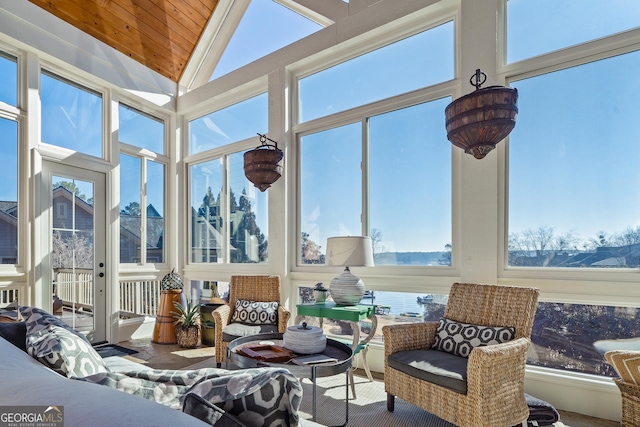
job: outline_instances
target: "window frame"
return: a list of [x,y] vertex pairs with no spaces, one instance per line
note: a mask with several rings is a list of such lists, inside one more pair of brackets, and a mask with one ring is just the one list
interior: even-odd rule
[[[206,102],[185,112],[182,116],[182,144],[181,151],[183,158],[181,169],[184,177],[182,188],[184,192],[184,208],[182,212],[185,218],[182,230],[184,236],[181,241],[185,249],[182,259],[185,270],[190,277],[209,277],[205,275],[213,269],[241,274],[250,273],[257,274],[266,272],[271,262],[271,255],[266,262],[256,263],[229,263],[229,247],[230,243],[229,228],[229,218],[227,217],[229,190],[229,156],[249,150],[261,145],[258,135],[193,154],[189,154],[189,126],[191,121],[266,93],[270,104],[272,95],[268,89],[268,76],[263,76],[237,87],[232,91],[228,91],[211,98]],[[191,166],[222,158],[223,164],[223,198],[224,202],[223,237],[225,244],[224,263],[198,262],[193,262],[191,257],[192,245],[191,232],[192,228],[191,207]],[[274,189],[268,189],[268,225],[272,225],[271,200],[271,193]],[[287,154],[284,161],[286,166],[291,155]],[[269,112],[268,122],[271,128],[271,113]]]
[[16,107],[0,101],[0,118],[15,122],[17,127],[17,162],[16,167],[17,173],[16,178],[17,204],[23,208],[18,209],[17,220],[17,244],[15,262],[11,264],[0,264],[0,276],[13,276],[24,273],[27,267],[29,257],[28,253],[29,245],[24,243],[27,235],[27,229],[29,210],[27,201],[30,200],[28,190],[28,184],[23,177],[28,169],[29,147],[26,138],[27,115],[23,108],[25,104],[26,92],[23,88],[25,84],[24,73],[23,71],[26,67],[26,58],[24,53],[7,44],[0,44],[0,48],[5,58],[9,57],[15,59],[17,68]]
[[[146,245],[141,245],[140,259],[136,262],[128,263],[123,263],[118,260],[121,271],[127,271],[141,269],[162,269],[169,264],[170,255],[167,250],[167,242],[169,242],[169,232],[171,228],[169,224],[171,217],[169,206],[170,171],[171,161],[168,151],[171,128],[170,115],[160,110],[154,110],[132,99],[123,97],[114,97],[113,102],[113,115],[118,117],[118,111],[121,104],[162,123],[164,128],[163,139],[164,154],[159,153],[140,147],[121,142],[114,137],[114,144],[117,150],[117,163],[120,164],[120,155],[125,155],[141,160],[140,176],[141,184],[141,241],[146,241],[147,229],[147,223],[146,204],[147,196],[146,192],[147,164],[150,161],[163,165],[165,174],[163,186],[163,197],[164,203],[162,215],[164,220],[163,231],[163,246],[162,250],[163,262],[147,262],[147,250]],[[120,226],[118,222],[118,248],[120,243]],[[123,207],[118,199],[119,205],[118,213]],[[116,118],[115,123],[119,123]]]
[[[630,286],[635,286],[638,280],[638,268],[599,269],[595,268],[561,268],[508,266],[509,213],[508,208],[509,186],[509,146],[508,137],[506,141],[498,145],[499,167],[498,179],[499,185],[498,200],[499,204],[498,217],[499,228],[498,251],[498,280],[505,283],[530,283],[535,282],[549,301],[565,303],[607,305],[634,307],[640,307],[640,301],[634,298],[629,299]],[[499,10],[499,43],[502,59],[498,68],[498,79],[503,78],[507,86],[512,81],[525,79],[574,67],[632,52],[640,51],[640,28],[630,30],[569,47],[517,62],[506,64],[506,0],[502,0]]]
[[[419,13],[411,17],[400,30],[395,26],[388,25],[370,34],[361,36],[356,46],[350,43],[337,47],[329,53],[321,53],[287,67],[290,72],[291,107],[293,144],[291,151],[295,160],[295,168],[288,170],[296,175],[296,186],[294,194],[289,193],[292,207],[292,214],[295,219],[296,229],[290,239],[290,247],[295,248],[289,255],[291,270],[295,272],[326,273],[328,269],[322,264],[301,264],[301,224],[300,145],[302,137],[352,123],[360,122],[362,127],[362,148],[363,152],[362,177],[362,233],[367,236],[370,228],[368,210],[369,203],[368,180],[369,172],[368,151],[368,118],[424,103],[448,97],[455,99],[458,95],[457,79],[449,80],[331,114],[304,122],[299,122],[299,101],[298,82],[305,77],[411,36],[452,21],[454,26],[454,75],[457,74],[459,12],[457,8],[448,7],[440,14],[424,15]],[[459,153],[452,149],[451,162],[452,215],[451,226],[452,261],[450,266],[419,266],[387,265],[375,267],[375,277],[385,277],[397,275],[399,271],[409,270],[417,275],[427,275],[435,277],[435,282],[442,286],[446,283],[447,278],[454,278],[459,275],[459,265],[460,243],[456,226],[459,222],[459,210],[457,201],[460,194],[458,171]],[[410,292],[421,292],[421,288],[412,285],[404,290]],[[323,246],[326,242],[315,242]]]
[[112,161],[111,140],[109,133],[110,129],[108,118],[110,115],[110,95],[105,87],[98,86],[95,82],[90,81],[72,72],[49,63],[41,63],[38,77],[39,81],[38,86],[41,93],[41,81],[42,75],[47,75],[49,78],[56,79],[66,84],[100,97],[101,101],[101,121],[102,125],[101,134],[101,157],[42,141],[42,115],[39,116],[39,136],[38,147],[45,151],[61,153],[68,153],[91,162],[102,161],[108,163]]

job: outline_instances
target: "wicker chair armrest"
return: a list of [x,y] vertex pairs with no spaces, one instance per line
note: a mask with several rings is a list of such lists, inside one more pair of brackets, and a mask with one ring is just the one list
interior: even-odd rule
[[614,378],[613,380],[620,390],[623,396],[625,395],[634,397],[637,402],[640,397],[640,385],[626,382],[620,378]]
[[435,340],[435,334],[438,324],[437,322],[422,322],[418,323],[402,324],[384,326],[382,329],[384,341],[385,353],[385,361],[388,355],[400,351],[422,349],[427,349],[431,347]]
[[514,387],[513,393],[523,391],[523,386],[527,351],[531,342],[528,338],[521,337],[505,343],[474,348],[470,354],[467,369],[468,394],[478,393],[486,396],[499,396],[498,390],[502,390],[506,387]]
[[287,328],[288,321],[290,317],[291,313],[284,306],[280,305],[278,307],[278,332],[283,333],[285,333]]
[[231,307],[228,305],[222,305],[215,309],[212,313],[213,318],[216,325],[216,329],[220,328],[220,330],[229,324],[231,316]]

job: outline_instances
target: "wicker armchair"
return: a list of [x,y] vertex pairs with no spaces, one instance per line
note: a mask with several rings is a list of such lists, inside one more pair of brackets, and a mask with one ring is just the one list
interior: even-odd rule
[[613,350],[605,353],[605,358],[610,365],[614,368],[619,377],[614,379],[615,383],[621,392],[622,402],[621,426],[625,427],[635,427],[640,425],[640,351],[636,350]]
[[[228,304],[217,308],[212,314],[215,322],[215,357],[218,368],[226,359],[226,351],[228,343],[233,339],[238,338],[225,332],[225,327],[229,326],[233,315],[237,300],[242,300],[262,302],[271,302],[280,301],[280,276],[232,276],[229,286],[229,300]],[[278,305],[277,324],[277,332],[285,333],[290,313],[283,305]],[[260,332],[275,332],[273,331],[264,330]]]
[[[528,418],[528,409],[524,393],[524,377],[527,352],[539,293],[538,289],[521,287],[454,283],[451,289],[444,317],[457,322],[478,325],[515,327],[515,338],[507,342],[474,348],[466,359],[436,350],[430,350],[435,341],[438,322],[427,322],[385,326],[383,330],[385,350],[385,390],[387,394],[387,410],[393,411],[396,396],[460,427],[496,427],[517,425]],[[389,356],[397,352],[422,349],[463,360],[459,368],[467,377],[462,376],[466,392],[455,391],[445,386],[438,385],[418,377],[429,378],[430,374],[424,375],[420,373],[412,375],[389,366]]]

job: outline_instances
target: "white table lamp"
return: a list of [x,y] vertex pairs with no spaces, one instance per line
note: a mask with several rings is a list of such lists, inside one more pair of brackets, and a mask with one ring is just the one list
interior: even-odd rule
[[352,274],[349,267],[360,266],[374,266],[372,242],[370,237],[362,236],[347,236],[343,237],[332,237],[327,239],[325,265],[330,266],[345,266],[344,272],[330,281],[330,292],[334,302],[338,305],[357,305],[361,300],[364,294],[365,290],[364,284],[360,278]]

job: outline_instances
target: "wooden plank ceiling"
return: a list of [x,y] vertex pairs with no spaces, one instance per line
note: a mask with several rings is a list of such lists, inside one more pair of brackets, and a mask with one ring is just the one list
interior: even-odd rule
[[28,0],[32,3],[46,10],[59,18],[174,81],[178,81],[202,33],[219,0]]

